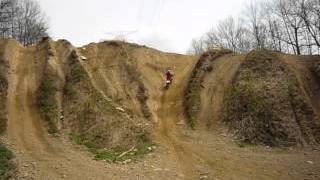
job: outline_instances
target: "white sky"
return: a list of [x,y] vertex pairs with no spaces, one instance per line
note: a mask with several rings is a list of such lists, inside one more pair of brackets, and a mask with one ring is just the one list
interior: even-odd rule
[[240,13],[242,8],[247,0],[38,0],[43,10],[48,16],[50,28],[50,35],[55,39],[66,39],[78,47],[93,42],[98,42],[102,40],[111,39],[120,34],[130,34],[125,38],[131,42],[135,42],[156,48],[160,50],[170,52],[185,53],[189,47],[192,38],[196,38],[202,35],[221,20],[229,16],[234,16]]

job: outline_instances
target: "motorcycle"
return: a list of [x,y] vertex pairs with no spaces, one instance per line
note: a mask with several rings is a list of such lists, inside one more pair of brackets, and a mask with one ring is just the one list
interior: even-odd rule
[[172,80],[166,80],[165,90],[166,89],[167,90],[170,86],[172,82]]

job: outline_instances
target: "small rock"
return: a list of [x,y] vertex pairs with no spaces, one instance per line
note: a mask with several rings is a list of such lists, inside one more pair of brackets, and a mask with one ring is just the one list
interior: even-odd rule
[[155,168],[154,171],[162,171],[162,169],[160,168]]
[[177,125],[181,125],[179,126],[184,125],[185,125],[185,124],[183,120],[180,120],[180,121],[175,124]]
[[117,110],[124,113],[126,111],[124,109],[120,107],[116,107],[116,111]]
[[151,151],[153,150],[152,147],[148,147],[148,150]]
[[127,164],[133,161],[130,159],[126,159],[128,160],[123,161],[123,164]]
[[210,173],[206,172],[204,173],[200,173],[200,179],[207,179],[209,174]]
[[86,60],[88,59],[84,56],[79,57],[82,59],[80,60]]
[[311,164],[315,164],[314,163],[313,161],[307,161],[307,163]]
[[207,175],[204,175],[200,176],[200,179],[207,179],[209,177]]

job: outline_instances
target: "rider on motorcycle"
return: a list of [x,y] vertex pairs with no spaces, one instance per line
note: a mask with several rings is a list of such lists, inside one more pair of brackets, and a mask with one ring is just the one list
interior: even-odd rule
[[171,83],[173,79],[174,74],[173,73],[169,68],[165,74],[166,81],[166,85],[167,87],[170,83],[171,85]]

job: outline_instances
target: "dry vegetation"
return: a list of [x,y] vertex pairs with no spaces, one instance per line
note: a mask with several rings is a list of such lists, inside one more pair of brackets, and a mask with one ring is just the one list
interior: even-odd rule
[[1,74],[0,75],[0,134],[1,134],[5,131],[6,127],[7,118],[6,117],[6,106],[5,108],[6,103],[6,99],[8,83],[5,77]]
[[[7,120],[6,115],[6,99],[8,86],[7,75],[7,66],[6,62],[2,59],[0,59],[0,134],[1,134],[5,131],[6,127]],[[1,53],[3,53],[2,51]]]
[[[7,72],[6,68],[6,64],[1,59],[0,62],[0,135],[1,135],[5,132],[7,125],[7,119],[6,104],[7,96],[8,82],[6,76],[6,72]],[[6,179],[12,176],[13,172],[15,169],[15,164],[11,161],[14,157],[13,153],[4,145],[0,141],[0,179]]]
[[45,69],[42,81],[37,92],[37,97],[38,107],[43,119],[47,122],[48,128],[48,132],[52,134],[57,133],[58,131],[56,124],[57,120],[58,122],[59,114],[58,105],[55,96],[58,89],[56,86],[56,78],[57,78],[52,70],[47,66]]
[[0,142],[0,179],[8,179],[13,176],[16,166],[13,162],[12,159],[14,158],[14,154],[2,144]]
[[257,50],[248,54],[245,61],[241,66],[229,90],[226,98],[223,119],[236,135],[244,142],[258,144],[264,144],[274,146],[305,145],[308,144],[316,144],[320,142],[319,135],[320,122],[307,99],[301,89],[296,76],[280,58],[276,53],[263,50]]

